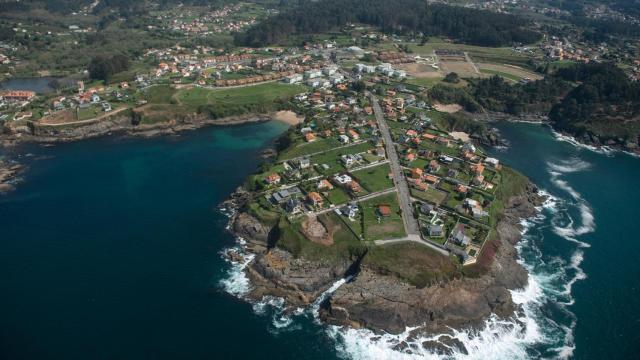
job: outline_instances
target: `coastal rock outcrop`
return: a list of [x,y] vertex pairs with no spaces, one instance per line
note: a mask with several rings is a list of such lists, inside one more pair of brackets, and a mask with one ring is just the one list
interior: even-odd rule
[[[319,317],[326,323],[398,333],[403,332],[408,327],[419,327],[421,331],[429,333],[446,333],[452,328],[463,328],[479,326],[493,313],[501,317],[508,317],[518,310],[511,297],[509,290],[526,287],[527,283],[527,273],[517,261],[517,252],[514,246],[521,237],[520,219],[535,216],[537,207],[544,201],[531,184],[525,193],[511,198],[497,227],[499,246],[489,271],[477,277],[459,277],[420,288],[409,284],[390,274],[384,274],[363,265],[354,279],[343,285],[320,306]],[[260,301],[265,296],[283,297],[289,307],[307,306],[334,282],[353,269],[356,261],[346,260],[337,265],[297,258],[280,248],[254,247],[255,258],[245,271],[253,286],[248,298]],[[232,225],[235,232],[247,240],[268,244],[268,229],[246,214],[239,214]]]
[[517,252],[514,246],[521,237],[520,219],[536,215],[536,207],[544,201],[533,186],[529,186],[525,194],[511,198],[497,228],[499,245],[495,260],[487,273],[477,278],[462,278],[422,288],[418,288],[405,283],[395,277],[381,274],[365,269],[352,281],[339,288],[321,310],[321,318],[326,322],[341,325],[353,325],[382,330],[392,333],[400,333],[408,327],[419,326],[428,333],[446,332],[448,328],[472,327],[479,325],[493,313],[499,316],[507,317],[517,310],[508,290],[526,287],[527,283],[527,272],[517,261]]

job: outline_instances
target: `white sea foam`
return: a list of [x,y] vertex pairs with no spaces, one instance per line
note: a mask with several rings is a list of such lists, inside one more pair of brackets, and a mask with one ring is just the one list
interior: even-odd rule
[[[438,341],[441,335],[432,336],[416,334],[416,328],[409,328],[401,334],[376,334],[369,330],[330,326],[326,328],[328,335],[335,340],[337,349],[342,356],[358,359],[525,359],[533,357],[570,358],[575,348],[573,337],[575,317],[568,308],[574,301],[571,293],[573,285],[587,276],[580,267],[584,255],[583,250],[577,249],[568,261],[558,257],[543,259],[543,253],[536,243],[542,240],[538,228],[549,223],[556,228],[561,228],[566,237],[573,238],[594,230],[595,222],[590,208],[582,196],[565,181],[558,178],[565,173],[585,170],[589,167],[577,162],[573,164],[560,163],[564,168],[548,166],[555,184],[571,196],[571,202],[551,195],[542,189],[541,195],[548,195],[547,199],[539,208],[540,212],[536,217],[522,221],[523,240],[517,246],[520,257],[519,262],[529,271],[529,281],[525,289],[511,291],[512,300],[522,308],[510,319],[501,319],[496,316],[489,317],[481,329],[452,330],[446,336],[454,338],[464,346],[464,350],[450,343],[440,345],[452,355],[444,355],[433,349],[426,349],[421,345],[425,341]],[[283,298],[265,298],[253,306],[256,314],[272,316],[270,331],[274,333],[297,330],[297,319],[310,316],[319,324],[318,315],[319,305],[350,279],[339,279],[307,308],[286,312]],[[250,289],[248,280],[242,271],[253,258],[245,254],[244,260],[240,263],[233,263],[229,278],[221,282],[228,292],[241,297]],[[556,323],[543,308],[555,303],[573,321],[569,324]],[[580,226],[574,228],[574,222],[567,210],[572,206],[577,206],[581,213]],[[238,239],[240,246],[234,250],[242,250],[243,239]],[[536,351],[541,347],[546,349],[544,355]],[[582,170],[573,170],[580,166]]]
[[230,260],[229,256],[224,256],[225,260],[232,265],[231,266],[227,273],[226,278],[220,280],[220,284],[226,292],[236,296],[241,297],[248,293],[251,288],[251,284],[244,271],[244,270],[251,262],[254,259],[255,255],[244,252],[242,247],[245,243],[244,239],[238,237],[238,243],[240,246],[227,249],[222,252],[226,254],[232,251],[242,256],[242,261],[234,261]]
[[597,147],[592,145],[588,145],[580,142],[573,137],[566,135],[561,134],[552,129],[551,130],[552,133],[557,140],[569,143],[577,147],[585,149],[601,154],[612,156],[615,150],[611,149],[610,147],[604,146]]
[[547,162],[548,167],[552,170],[557,172],[564,173],[570,173],[583,171],[591,167],[591,164],[578,158],[574,158],[567,160],[563,160],[557,163],[551,162]]

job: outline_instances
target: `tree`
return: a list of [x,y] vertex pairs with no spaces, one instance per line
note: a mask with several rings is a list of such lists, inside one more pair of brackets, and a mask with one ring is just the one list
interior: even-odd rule
[[460,82],[460,79],[458,74],[454,72],[450,72],[445,76],[443,80],[444,82],[453,83],[455,84]]
[[92,79],[107,81],[115,74],[128,70],[130,66],[128,58],[121,54],[116,54],[110,57],[99,55],[91,59],[88,68],[89,74]]

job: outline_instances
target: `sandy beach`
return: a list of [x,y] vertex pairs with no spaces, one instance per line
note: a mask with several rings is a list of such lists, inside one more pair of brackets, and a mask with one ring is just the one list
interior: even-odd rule
[[273,119],[279,121],[283,122],[292,126],[294,126],[300,123],[304,120],[304,117],[300,116],[294,112],[292,111],[286,110],[288,111],[279,111],[273,114]]

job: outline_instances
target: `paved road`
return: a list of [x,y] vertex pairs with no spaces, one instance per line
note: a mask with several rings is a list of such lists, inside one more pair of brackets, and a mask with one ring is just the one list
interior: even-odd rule
[[422,240],[419,236],[415,235],[410,235],[403,238],[383,240],[377,240],[373,242],[378,246],[382,245],[399,243],[403,243],[409,241],[418,243],[427,246],[432,249],[440,253],[445,256],[450,256],[448,251],[428,242],[429,241]]
[[419,228],[418,221],[413,217],[413,213],[411,205],[410,193],[408,185],[403,173],[396,149],[387,124],[377,99],[374,95],[371,95],[371,101],[379,128],[384,140],[390,165],[398,192],[399,203],[402,213],[403,220],[408,237],[415,235],[419,238],[420,233]]

